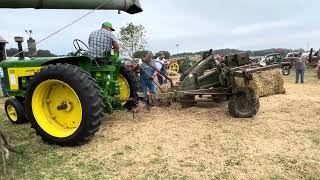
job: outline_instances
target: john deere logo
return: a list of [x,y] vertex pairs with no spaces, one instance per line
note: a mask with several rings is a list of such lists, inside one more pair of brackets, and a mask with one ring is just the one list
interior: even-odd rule
[[37,72],[40,70],[34,69],[29,69],[25,70],[26,73],[30,73]]
[[10,70],[9,72],[10,74],[14,74],[15,72],[15,70]]

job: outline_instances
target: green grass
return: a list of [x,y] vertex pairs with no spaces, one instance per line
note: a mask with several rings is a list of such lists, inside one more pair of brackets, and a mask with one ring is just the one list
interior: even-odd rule
[[[318,80],[316,70],[313,68],[311,68],[307,67],[305,71],[305,78],[304,76],[305,82],[303,83],[309,84],[313,84],[318,83]],[[294,68],[293,69],[292,67],[291,72],[289,76],[285,76],[285,79],[289,82],[290,82],[294,83],[296,79],[296,72]]]

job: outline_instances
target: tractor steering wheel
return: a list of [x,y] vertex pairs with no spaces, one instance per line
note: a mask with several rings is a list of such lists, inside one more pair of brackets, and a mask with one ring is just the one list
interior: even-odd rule
[[[86,43],[85,43],[82,41],[78,39],[75,39],[73,42],[73,44],[76,50],[77,50],[76,54],[84,55],[84,51],[85,52],[89,50],[89,48]],[[81,45],[85,46],[86,49],[82,49],[81,46]]]

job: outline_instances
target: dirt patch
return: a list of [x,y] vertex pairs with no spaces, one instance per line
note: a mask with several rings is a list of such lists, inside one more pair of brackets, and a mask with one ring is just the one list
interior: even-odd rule
[[251,119],[236,119],[231,117],[227,111],[227,103],[204,103],[188,109],[182,109],[177,103],[173,106],[161,108],[153,108],[151,112],[144,112],[137,114],[134,120],[131,113],[119,112],[106,116],[101,128],[91,142],[81,147],[61,147],[44,144],[40,140],[28,126],[7,126],[7,132],[30,131],[20,135],[13,134],[12,138],[15,142],[24,141],[17,145],[25,147],[26,151],[32,154],[32,160],[26,161],[24,157],[16,156],[11,162],[12,174],[21,174],[15,177],[29,177],[53,179],[78,178],[97,179],[234,179],[314,179],[320,178],[320,94],[320,84],[316,83],[316,75],[307,75],[306,84],[293,84],[293,77],[286,77],[286,94],[260,98],[261,104],[260,110],[256,117]]
[[163,108],[153,108],[151,112],[139,113],[135,119],[128,113],[116,113],[106,118],[100,130],[91,143],[79,148],[79,154],[88,160],[96,159],[100,162],[105,162],[102,168],[106,171],[112,166],[116,164],[116,175],[121,178],[135,178],[139,177],[151,178],[190,177],[195,179],[212,178],[233,178],[242,179],[273,178],[300,178],[320,176],[320,156],[319,148],[320,140],[320,126],[319,122],[320,96],[319,92],[320,84],[298,84],[286,83],[287,94],[261,98],[261,110],[254,119],[234,119],[227,112],[227,103],[200,104],[196,107],[188,109],[181,109],[179,105]]

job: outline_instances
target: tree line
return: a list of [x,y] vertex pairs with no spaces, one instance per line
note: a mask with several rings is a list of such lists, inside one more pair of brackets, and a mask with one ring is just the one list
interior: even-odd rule
[[[56,57],[59,56],[52,53],[48,50],[38,50],[37,53],[37,57]],[[10,57],[18,53],[20,51],[16,48],[11,48],[6,50],[8,58],[9,57]],[[25,51],[24,54],[25,56],[29,56],[28,52]]]

